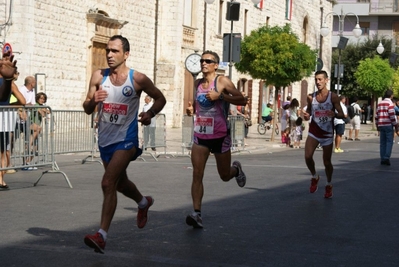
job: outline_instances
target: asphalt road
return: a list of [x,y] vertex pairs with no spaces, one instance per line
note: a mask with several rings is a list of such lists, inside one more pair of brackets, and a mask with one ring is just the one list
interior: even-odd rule
[[247,185],[240,189],[234,180],[226,183],[218,179],[214,158],[210,157],[206,170],[204,182],[205,192],[202,209],[204,230],[193,229],[185,224],[185,217],[192,210],[190,192],[192,167],[189,157],[159,157],[157,162],[146,156],[148,160],[132,162],[128,169],[129,176],[145,195],[151,195],[155,198],[148,223],[144,229],[138,229],[136,225],[137,205],[119,194],[118,206],[109,234],[104,255],[95,253],[83,243],[84,234],[98,231],[102,198],[100,182],[103,171],[102,166],[96,162],[81,163],[83,155],[57,156],[57,163],[70,179],[74,189],[69,188],[62,175],[58,173],[46,173],[36,187],[32,185],[46,168],[28,172],[19,171],[15,174],[6,175],[6,180],[11,189],[7,191],[0,191],[1,224],[0,247],[0,267],[21,266],[84,266],[97,267],[120,266],[219,266],[228,267],[259,266],[399,266],[398,244],[399,236],[398,190],[399,182],[399,145],[395,144],[390,166],[380,166],[378,138],[371,136],[359,142],[344,141],[343,146],[345,153],[333,154],[334,174],[334,198],[323,199],[325,180],[324,169],[322,165],[321,151],[316,151],[315,156],[321,178],[319,190],[313,194],[309,194],[310,176],[303,159],[303,149],[274,148],[248,153],[233,154],[233,160],[239,159],[247,176]]

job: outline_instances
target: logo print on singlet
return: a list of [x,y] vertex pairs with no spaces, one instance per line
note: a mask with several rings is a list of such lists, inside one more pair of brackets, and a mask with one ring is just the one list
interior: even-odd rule
[[127,97],[131,96],[133,93],[133,88],[130,86],[125,86],[122,90],[122,94]]
[[197,100],[200,106],[204,109],[208,109],[212,108],[215,104],[215,101],[211,101],[206,98],[206,94],[200,94],[197,96]]

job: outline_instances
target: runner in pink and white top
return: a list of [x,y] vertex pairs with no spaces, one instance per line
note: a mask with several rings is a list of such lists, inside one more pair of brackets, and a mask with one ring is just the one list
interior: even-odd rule
[[191,155],[191,159],[193,167],[193,178],[191,188],[191,192],[194,211],[186,217],[186,223],[195,228],[202,228],[201,206],[204,192],[203,179],[205,167],[210,153],[214,154],[216,160],[217,168],[220,178],[226,182],[235,177],[238,184],[241,187],[245,186],[246,180],[246,176],[242,170],[240,162],[234,161],[231,166],[231,140],[228,125],[228,116],[229,104],[240,105],[245,105],[248,101],[236,88],[229,78],[224,76],[217,76],[216,71],[219,65],[219,57],[217,53],[210,51],[206,51],[202,54],[200,62],[203,78],[196,80],[194,85],[196,89],[194,108],[189,102],[189,108],[186,110],[188,115],[194,115],[194,137]]

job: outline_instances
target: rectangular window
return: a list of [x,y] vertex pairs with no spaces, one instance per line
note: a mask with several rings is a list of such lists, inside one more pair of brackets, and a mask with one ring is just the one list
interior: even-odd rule
[[183,25],[191,27],[192,25],[192,1],[194,0],[184,0],[184,6],[183,21]]
[[359,25],[362,31],[362,35],[368,36],[369,34],[370,26],[370,22],[359,22]]
[[285,18],[288,20],[291,20],[292,16],[292,4],[293,0],[286,0],[286,6],[285,10],[286,10],[285,14]]
[[223,25],[224,18],[223,17],[223,5],[224,1],[222,0],[220,0],[219,2],[219,6],[218,23],[218,30],[217,28],[218,35],[222,35]]

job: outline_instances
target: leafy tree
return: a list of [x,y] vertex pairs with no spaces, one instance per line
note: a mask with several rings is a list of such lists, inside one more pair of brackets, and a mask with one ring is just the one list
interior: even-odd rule
[[[293,32],[289,24],[282,27],[278,26],[271,27],[266,25],[252,31],[249,35],[245,37],[241,43],[241,61],[235,64],[236,69],[242,73],[246,73],[257,79],[265,80],[267,84],[274,85],[276,89],[274,103],[274,108],[276,106],[278,91],[281,87],[285,87],[310,75],[315,68],[316,60],[316,51],[312,50],[305,44],[299,42],[299,38]],[[274,109],[274,118],[277,118],[277,109]],[[272,132],[272,141],[275,135]]]
[[[341,50],[341,62],[344,66],[344,74],[342,79],[341,77],[340,83],[342,86],[340,93],[346,96],[351,97],[356,96],[360,98],[367,98],[371,96],[370,92],[366,90],[363,90],[356,80],[354,74],[359,66],[359,62],[367,58],[373,58],[380,55],[375,51],[380,41],[380,40],[375,37],[367,39],[365,42],[354,44],[348,44],[344,50]],[[335,64],[338,64],[338,49],[333,50],[331,72],[332,70],[331,87],[332,91],[334,91],[335,86],[333,85],[337,83],[337,78],[335,78]],[[380,57],[384,59],[389,59],[392,44],[392,40],[386,39],[381,39],[385,49]]]
[[[382,59],[378,56],[373,58],[369,58],[360,61],[358,68],[354,75],[357,82],[363,90],[374,96],[375,99],[381,96],[383,96],[384,92],[392,86],[394,74],[394,70],[391,68],[387,59]],[[375,117],[376,101],[374,101],[373,115],[373,119]],[[374,123],[371,128],[374,129]]]
[[354,74],[357,82],[363,90],[367,91],[368,93],[377,97],[383,96],[384,92],[392,86],[394,71],[390,66],[388,60],[381,59],[379,56],[373,58],[369,58],[360,61],[359,65],[356,72]]
[[282,27],[278,26],[271,27],[269,26],[263,26],[251,32],[251,34],[245,37],[241,44],[241,61],[235,64],[236,69],[240,72],[250,74],[253,78],[265,80],[269,84],[277,86],[275,87],[287,86],[293,82],[298,81],[305,77],[309,76],[315,68],[316,51],[311,50],[306,44],[300,43],[298,37],[293,33],[289,24]]
[[393,79],[392,89],[394,93],[394,95],[397,99],[399,96],[399,68],[397,68],[394,74]]

